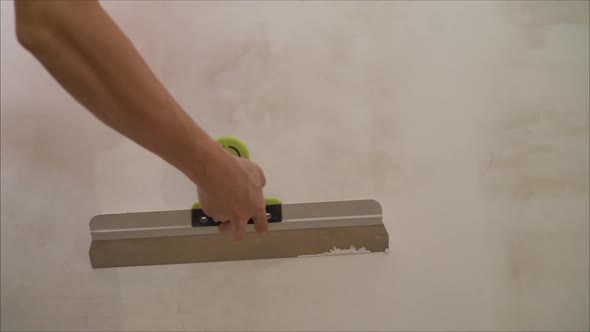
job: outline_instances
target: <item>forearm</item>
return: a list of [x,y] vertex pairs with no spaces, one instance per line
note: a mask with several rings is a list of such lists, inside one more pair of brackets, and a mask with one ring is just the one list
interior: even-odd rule
[[196,182],[203,176],[203,170],[199,167],[218,146],[190,117],[176,102],[151,71],[132,44],[98,3],[72,1],[60,3],[46,2],[16,2],[17,28],[19,39],[67,91],[98,118],[109,126],[168,161]]

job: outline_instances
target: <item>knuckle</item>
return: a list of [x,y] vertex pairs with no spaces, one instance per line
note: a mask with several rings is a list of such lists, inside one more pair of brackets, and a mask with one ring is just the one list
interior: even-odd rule
[[266,184],[266,179],[265,175],[263,171],[259,166],[258,168],[259,176],[261,184],[261,185],[263,188]]

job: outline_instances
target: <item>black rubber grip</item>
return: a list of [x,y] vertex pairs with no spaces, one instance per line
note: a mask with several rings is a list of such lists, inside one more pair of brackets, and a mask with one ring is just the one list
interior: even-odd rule
[[[217,226],[221,224],[221,222],[216,221],[212,218],[208,216],[200,209],[192,209],[191,214],[191,221],[192,227],[200,227]],[[282,221],[282,204],[275,204],[271,205],[266,205],[266,212],[270,215],[269,223],[278,222]],[[252,224],[254,223],[252,219],[248,220],[248,224]]]

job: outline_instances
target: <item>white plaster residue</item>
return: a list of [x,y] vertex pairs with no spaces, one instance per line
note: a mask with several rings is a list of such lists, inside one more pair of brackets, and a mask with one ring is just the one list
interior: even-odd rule
[[325,256],[346,255],[362,254],[373,253],[364,247],[362,247],[357,249],[355,246],[350,246],[350,248],[348,249],[342,249],[334,247],[330,250],[330,251],[319,254],[305,255],[296,256],[299,257],[316,257]]

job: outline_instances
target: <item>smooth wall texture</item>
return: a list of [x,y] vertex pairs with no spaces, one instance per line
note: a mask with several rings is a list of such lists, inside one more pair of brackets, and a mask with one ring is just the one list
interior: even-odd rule
[[3,330],[484,330],[503,329],[588,330],[589,299],[589,6],[588,2],[243,2],[104,2],[105,7],[128,34],[153,69],[187,111],[214,136],[230,134],[243,138],[268,176],[267,192],[290,202],[375,198],[382,203],[392,251],[386,254],[92,270],[88,261],[89,218],[100,213],[188,208],[196,198],[194,187],[178,171],[101,124],[67,95],[15,39],[13,2],[1,1],[1,27],[1,326]]

